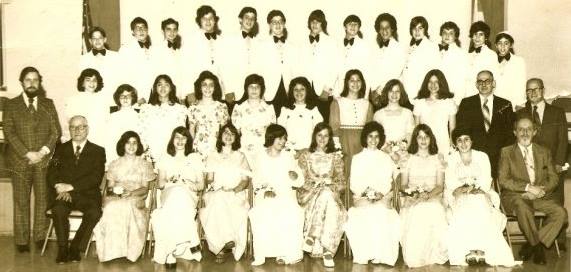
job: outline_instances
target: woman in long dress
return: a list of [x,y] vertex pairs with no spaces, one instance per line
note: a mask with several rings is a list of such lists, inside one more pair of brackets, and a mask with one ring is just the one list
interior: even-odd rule
[[445,208],[442,202],[442,195],[444,183],[444,168],[439,157],[435,138],[430,128],[424,124],[420,124],[413,131],[411,143],[408,150],[411,155],[408,160],[406,166],[401,169],[401,188],[407,196],[403,197],[404,201],[400,213],[402,228],[401,241],[404,263],[411,268],[434,264],[443,264],[448,260],[446,238],[447,225]]
[[487,155],[481,151],[473,150],[469,129],[458,128],[453,131],[452,138],[458,150],[452,153],[448,160],[446,172],[446,184],[445,197],[450,209],[448,239],[448,252],[451,265],[485,264],[494,265],[511,266],[515,264],[512,251],[503,236],[503,231],[506,226],[506,217],[499,209],[500,200],[498,195],[491,186],[492,180],[490,173],[490,163]]
[[103,262],[118,258],[125,257],[131,262],[135,262],[141,254],[146,240],[147,218],[147,211],[144,200],[147,195],[149,182],[155,179],[152,164],[141,156],[144,150],[138,134],[133,131],[126,131],[116,144],[117,153],[120,157],[112,162],[108,168],[107,175],[109,192],[103,206],[103,214],[93,231],[97,246],[97,253],[99,260]]
[[194,150],[199,153],[205,158],[209,154],[215,150],[216,140],[219,128],[227,123],[229,119],[228,107],[222,101],[222,91],[218,77],[209,71],[203,71],[194,84],[194,92],[195,96],[198,101],[196,105],[189,106],[188,111],[188,116],[189,130],[194,140],[193,144]]
[[107,132],[105,149],[107,150],[106,155],[108,164],[112,162],[118,157],[116,152],[112,152],[115,148],[117,141],[121,136],[121,135],[127,131],[134,131],[138,133],[140,132],[140,123],[138,111],[133,107],[136,103],[138,99],[137,91],[130,85],[126,84],[123,84],[118,87],[113,96],[118,109],[110,114],[107,121]]
[[385,140],[383,126],[375,122],[365,124],[361,138],[361,143],[364,149],[353,157],[351,168],[351,184],[350,188],[354,199],[354,206],[349,209],[348,216],[348,221],[345,227],[346,234],[350,242],[354,258],[353,262],[359,264],[367,264],[370,260],[374,264],[384,263],[393,267],[399,255],[400,225],[400,219],[398,214],[391,204],[391,194],[393,181],[396,176],[396,165],[388,154],[380,150]]
[[158,162],[159,176],[159,188],[162,189],[159,207],[153,211],[151,218],[155,239],[155,248],[153,260],[160,264],[166,264],[167,268],[176,266],[176,258],[200,261],[202,257],[196,219],[198,197],[197,193],[204,188],[204,167],[200,155],[192,151],[192,137],[186,128],[181,126],[174,129],[167,146],[167,154]]
[[293,264],[302,260],[303,256],[302,250],[303,236],[303,209],[298,205],[295,192],[292,188],[303,186],[304,178],[299,167],[294,158],[293,154],[283,150],[287,140],[287,131],[281,125],[271,124],[267,129],[265,136],[264,150],[256,157],[256,161],[252,164],[253,170],[254,206],[249,213],[253,237],[254,257],[252,265],[257,266],[265,263],[265,257],[276,257],[277,264]]
[[235,260],[239,260],[245,250],[247,241],[247,225],[249,205],[245,189],[249,186],[248,179],[251,175],[250,168],[244,154],[238,150],[240,146],[240,135],[235,127],[231,124],[226,124],[220,128],[216,142],[216,150],[208,155],[206,162],[206,177],[207,189],[204,195],[205,207],[200,210],[199,214],[201,223],[203,227],[209,250],[215,254],[217,263],[224,262],[227,254],[232,253]]
[[347,213],[340,196],[341,192],[345,192],[346,184],[346,178],[344,174],[344,164],[341,153],[336,151],[333,141],[332,128],[326,123],[321,122],[313,130],[309,147],[300,154],[298,161],[305,178],[305,182],[298,193],[298,201],[305,210],[305,220],[303,232],[304,242],[303,249],[314,257],[323,258],[324,267],[334,267],[333,257],[337,251],[343,232],[343,226],[347,218]]
[[455,128],[457,107],[453,99],[454,94],[450,93],[449,87],[446,79],[442,71],[436,69],[428,72],[425,77],[417,97],[414,102],[415,105],[413,113],[415,117],[416,124],[425,124],[429,126],[435,135],[439,152],[444,155],[448,155],[451,146],[450,137],[451,131]]

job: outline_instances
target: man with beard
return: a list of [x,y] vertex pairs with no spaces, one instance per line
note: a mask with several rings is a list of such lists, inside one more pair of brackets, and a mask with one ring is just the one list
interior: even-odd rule
[[45,92],[42,86],[42,78],[38,70],[33,67],[26,67],[21,71],[19,79],[23,88],[22,94],[6,102],[4,112],[4,131],[7,142],[6,157],[10,170],[13,187],[14,215],[14,239],[18,252],[28,252],[30,235],[30,195],[33,187],[34,193],[34,218],[33,237],[37,249],[40,249],[48,226],[48,221],[45,213],[47,206],[47,192],[46,175],[48,163],[57,141],[61,134],[61,128],[53,101],[45,97]]

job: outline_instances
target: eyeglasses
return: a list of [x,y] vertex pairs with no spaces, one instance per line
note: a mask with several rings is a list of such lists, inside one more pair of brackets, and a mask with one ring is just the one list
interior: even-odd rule
[[71,126],[69,127],[70,131],[84,131],[86,130],[88,126],[86,125],[81,125],[77,126]]
[[544,87],[538,87],[534,88],[530,88],[526,89],[526,92],[529,93],[533,92],[537,92],[544,89],[542,88]]
[[476,81],[477,85],[481,86],[484,85],[488,85],[492,84],[493,80],[491,79],[488,79],[484,80],[478,80]]

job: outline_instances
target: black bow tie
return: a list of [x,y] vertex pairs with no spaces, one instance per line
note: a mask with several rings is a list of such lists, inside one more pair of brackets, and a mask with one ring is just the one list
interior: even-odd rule
[[348,39],[345,38],[344,41],[344,46],[347,46],[348,44],[352,46],[354,43],[354,38]]
[[498,62],[500,63],[504,60],[509,61],[511,57],[511,54],[509,53],[504,56],[502,56],[498,55]]
[[150,43],[147,39],[145,42],[138,41],[138,43],[140,47],[140,48],[144,48],[149,49],[150,45]]
[[92,54],[95,56],[97,56],[97,54],[101,54],[103,56],[107,55],[106,54],[106,49],[103,49],[99,50],[94,48],[93,50],[92,48]]
[[173,48],[175,45],[175,43],[170,41],[167,41],[167,44],[168,48]]
[[315,36],[315,37],[311,35],[309,35],[309,40],[312,45],[315,42],[319,42],[320,37],[319,34]]
[[388,47],[388,46],[390,42],[390,40],[385,40],[387,41],[381,41],[380,44],[380,48],[387,47]]
[[441,51],[445,50],[443,51],[448,51],[449,47],[449,44],[439,44],[438,47],[439,45],[439,50]]
[[422,39],[416,40],[413,38],[412,40],[411,38],[410,45],[411,46],[416,45],[414,46],[419,46],[419,45],[422,41]]
[[248,37],[253,38],[254,36],[253,34],[248,32],[242,31],[242,37],[244,38]]
[[479,54],[481,52],[482,48],[483,47],[479,47],[477,48],[471,47],[469,51],[469,53],[470,53],[474,52]]
[[216,40],[217,38],[217,34],[215,33],[204,33],[206,38],[209,40],[213,39]]
[[285,43],[286,39],[286,36],[279,37],[273,36],[273,40],[275,44],[276,43],[280,42]]

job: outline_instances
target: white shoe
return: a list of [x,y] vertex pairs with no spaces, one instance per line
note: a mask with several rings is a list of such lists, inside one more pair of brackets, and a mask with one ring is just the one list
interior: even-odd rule
[[255,260],[250,264],[253,266],[259,266],[264,264],[265,262],[265,258],[255,258]]
[[330,267],[328,268],[334,267],[335,264],[332,258],[330,259],[326,259],[324,256],[323,259],[323,265],[326,267]]

